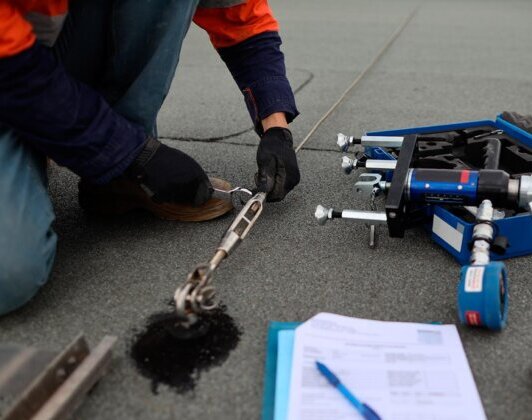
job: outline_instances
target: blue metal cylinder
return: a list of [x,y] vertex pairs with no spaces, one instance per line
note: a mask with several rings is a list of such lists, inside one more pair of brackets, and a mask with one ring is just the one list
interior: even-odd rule
[[468,265],[461,268],[461,277],[458,289],[458,310],[460,321],[465,325],[486,327],[492,330],[501,330],[506,324],[508,312],[508,280],[506,266],[501,262],[491,262],[486,265]]
[[406,193],[410,201],[439,204],[449,204],[472,205],[476,204],[477,198],[477,191],[479,175],[478,171],[460,170],[434,169],[411,169],[408,179]]

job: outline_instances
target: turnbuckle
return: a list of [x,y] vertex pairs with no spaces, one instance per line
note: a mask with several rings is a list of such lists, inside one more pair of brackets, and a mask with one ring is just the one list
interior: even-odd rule
[[[207,263],[198,265],[187,277],[186,281],[176,289],[174,296],[177,314],[180,323],[187,328],[197,321],[200,314],[215,309],[218,305],[215,300],[216,290],[211,284],[214,272],[225,258],[231,254],[245,237],[256,222],[262,212],[266,193],[259,192],[249,199],[225,233],[212,259]],[[232,192],[246,190],[240,188],[232,190]]]

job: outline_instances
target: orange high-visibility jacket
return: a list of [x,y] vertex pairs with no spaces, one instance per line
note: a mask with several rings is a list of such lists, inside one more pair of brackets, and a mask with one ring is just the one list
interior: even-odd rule
[[[0,58],[13,56],[33,45],[36,39],[49,46],[53,45],[59,34],[68,11],[69,0],[0,0]],[[211,8],[198,8],[194,17],[194,21],[209,33],[210,38],[215,48],[232,46],[257,34],[267,31],[278,31],[278,25],[272,13],[266,0],[248,0],[240,4],[229,7]]]

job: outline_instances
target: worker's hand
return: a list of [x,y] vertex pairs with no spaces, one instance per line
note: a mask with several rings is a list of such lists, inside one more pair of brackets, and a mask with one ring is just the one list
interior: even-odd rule
[[150,137],[140,154],[133,163],[126,171],[126,175],[138,183],[158,202],[179,203],[188,203],[198,206],[206,202],[212,196],[213,188],[207,176],[201,167],[193,158],[178,150],[167,146]]
[[502,118],[507,121],[520,128],[532,134],[532,115],[522,115],[515,112],[508,112],[506,111],[502,113]]
[[266,130],[260,141],[257,153],[258,172],[255,180],[259,191],[268,192],[267,201],[280,201],[300,182],[300,175],[295,152],[293,148],[293,142],[291,132],[286,128],[274,127]]

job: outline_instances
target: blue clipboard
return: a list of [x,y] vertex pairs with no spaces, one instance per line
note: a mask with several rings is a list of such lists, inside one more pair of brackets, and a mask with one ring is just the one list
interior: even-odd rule
[[267,344],[267,350],[264,377],[263,406],[261,420],[274,420],[275,408],[275,396],[276,384],[277,368],[278,346],[279,342],[278,337],[279,332],[285,330],[295,330],[302,322],[279,322],[271,321],[268,327]]

